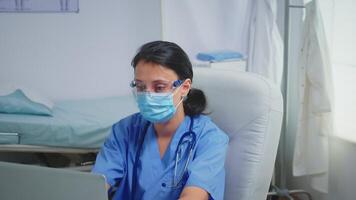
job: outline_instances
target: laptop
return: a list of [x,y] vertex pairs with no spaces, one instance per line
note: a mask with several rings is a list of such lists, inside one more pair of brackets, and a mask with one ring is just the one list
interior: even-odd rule
[[19,164],[3,162],[0,162],[0,200],[21,200],[25,199],[34,200],[107,200],[107,192],[105,186],[105,180],[104,176],[88,173],[68,170],[43,167]]

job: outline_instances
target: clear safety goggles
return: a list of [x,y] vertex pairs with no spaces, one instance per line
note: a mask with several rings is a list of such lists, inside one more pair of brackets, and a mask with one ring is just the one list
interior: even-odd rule
[[182,80],[170,81],[161,81],[153,82],[152,84],[148,85],[142,82],[133,80],[132,82],[131,80],[130,86],[135,96],[138,94],[136,93],[152,93],[166,95],[166,94],[171,92],[175,89],[182,85],[183,81]]

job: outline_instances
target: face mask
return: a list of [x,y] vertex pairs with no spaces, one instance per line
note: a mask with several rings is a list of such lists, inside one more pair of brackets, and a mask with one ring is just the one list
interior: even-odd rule
[[153,123],[160,123],[165,122],[171,119],[174,115],[176,111],[176,109],[183,100],[183,99],[175,106],[173,101],[173,97],[175,92],[163,93],[138,92],[136,96],[136,99],[140,112],[145,119]]

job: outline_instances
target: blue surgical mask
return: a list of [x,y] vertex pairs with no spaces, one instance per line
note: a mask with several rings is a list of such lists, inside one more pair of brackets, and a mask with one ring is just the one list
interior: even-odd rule
[[166,122],[172,118],[176,112],[176,110],[179,105],[183,100],[183,98],[175,107],[173,100],[174,93],[173,92],[165,93],[143,92],[138,92],[136,95],[136,99],[140,112],[145,119],[153,123],[159,123]]

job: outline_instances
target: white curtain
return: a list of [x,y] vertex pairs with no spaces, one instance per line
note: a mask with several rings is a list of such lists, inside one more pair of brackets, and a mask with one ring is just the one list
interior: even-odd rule
[[254,72],[262,75],[269,78],[275,82],[280,85],[282,76],[283,68],[283,42],[278,30],[276,22],[277,5],[275,0],[251,0],[252,7],[250,15],[251,16],[249,28],[248,63],[248,71]]
[[228,0],[224,1],[210,0],[196,0],[192,1],[188,0],[172,1],[168,1],[162,0],[162,21],[163,39],[175,42],[185,49],[194,62],[197,52],[219,50],[234,50],[243,53],[248,59],[248,71],[254,72],[262,75],[272,80],[277,83],[280,83],[282,71],[283,51],[283,44],[279,33],[277,29],[276,18],[276,0]]
[[306,5],[306,16],[304,22],[304,29],[302,37],[302,43],[300,51],[298,68],[299,72],[299,101],[300,105],[293,161],[293,175],[298,176],[310,176],[310,183],[313,188],[321,192],[328,193],[329,149],[328,140],[333,131],[332,121],[333,99],[333,92],[331,72],[331,59],[321,14],[320,14],[318,1],[314,0]]

